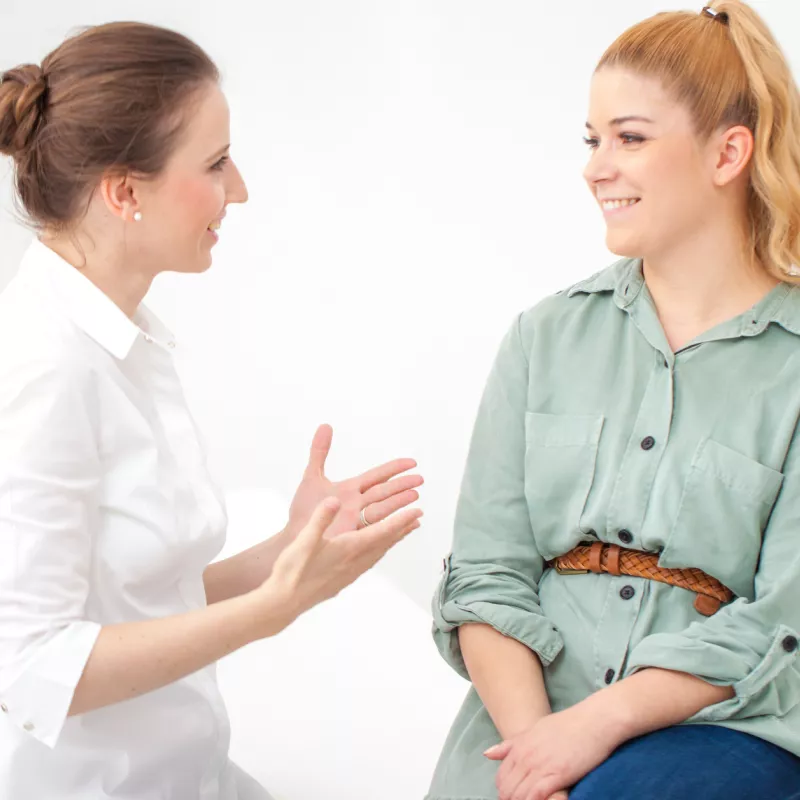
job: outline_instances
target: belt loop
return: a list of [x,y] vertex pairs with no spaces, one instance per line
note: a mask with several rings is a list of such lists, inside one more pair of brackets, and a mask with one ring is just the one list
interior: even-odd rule
[[601,542],[595,542],[590,546],[589,563],[589,568],[592,573],[602,573],[602,555],[605,545]]
[[608,546],[607,571],[614,576],[618,576],[622,575],[620,567],[621,546],[614,544]]

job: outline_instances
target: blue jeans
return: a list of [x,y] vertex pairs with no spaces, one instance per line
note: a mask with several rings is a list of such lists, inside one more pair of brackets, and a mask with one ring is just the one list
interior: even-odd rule
[[667,728],[625,743],[570,791],[569,800],[691,800],[698,797],[704,800],[800,800],[800,758],[774,745],[750,735],[718,726],[706,725],[691,725]]

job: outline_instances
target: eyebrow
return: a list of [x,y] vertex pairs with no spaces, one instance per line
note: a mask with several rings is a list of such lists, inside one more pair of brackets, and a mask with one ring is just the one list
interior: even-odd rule
[[226,145],[209,158],[208,160],[211,161],[215,160],[226,153],[230,148],[230,144],[226,144]]
[[[615,118],[610,121],[610,126],[619,126],[631,122],[641,122],[650,124],[654,124],[654,120],[640,115],[629,115]],[[587,121],[585,126],[588,128],[594,130],[594,128],[591,123]]]

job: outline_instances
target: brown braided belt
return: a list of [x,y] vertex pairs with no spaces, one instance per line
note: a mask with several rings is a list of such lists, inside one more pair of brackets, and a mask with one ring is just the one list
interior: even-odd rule
[[589,545],[581,545],[547,563],[561,574],[608,573],[616,576],[623,575],[645,578],[680,587],[698,593],[693,607],[704,616],[712,616],[724,604],[733,599],[733,592],[716,579],[697,568],[666,568],[658,566],[658,554],[623,548],[617,545],[599,542]]

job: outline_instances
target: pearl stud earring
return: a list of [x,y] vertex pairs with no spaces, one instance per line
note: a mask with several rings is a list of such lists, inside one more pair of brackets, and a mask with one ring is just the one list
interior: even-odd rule
[[133,216],[134,221],[138,222],[142,220],[142,215],[140,211],[136,211]]

